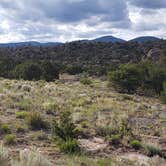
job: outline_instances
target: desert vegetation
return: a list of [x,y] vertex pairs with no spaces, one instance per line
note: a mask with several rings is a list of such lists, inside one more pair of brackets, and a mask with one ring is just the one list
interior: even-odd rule
[[[65,79],[65,81],[61,79],[53,82],[14,80],[0,79],[1,89],[1,103],[2,108],[1,113],[1,140],[9,151],[11,161],[15,160],[14,156],[18,156],[24,149],[33,150],[32,147],[38,148],[41,154],[46,156],[52,164],[63,165],[67,163],[71,165],[78,163],[84,163],[87,165],[91,163],[95,165],[106,165],[118,163],[123,163],[122,158],[128,165],[132,165],[136,162],[130,158],[126,158],[125,154],[137,154],[138,152],[144,156],[147,156],[147,162],[157,162],[164,163],[165,153],[164,149],[165,147],[165,110],[166,106],[160,102],[158,98],[141,96],[134,94],[125,94],[114,91],[112,87],[108,87],[108,81],[102,81],[99,79],[90,77],[91,84],[83,84],[79,81]],[[140,161],[137,158],[138,166]],[[155,159],[156,155],[160,157]],[[17,163],[22,161],[14,161]]]
[[[0,77],[0,109],[1,113],[0,120],[0,139],[1,143],[0,152],[0,165],[5,166],[50,166],[54,165],[67,166],[65,165],[78,166],[113,166],[122,165],[140,166],[143,164],[148,166],[165,165],[166,155],[166,84],[165,41],[159,41],[155,42],[149,42],[144,45],[135,42],[127,43],[82,43],[78,42],[70,43],[57,47],[32,47],[8,48],[0,49],[1,54]],[[156,55],[157,60],[153,61],[154,60],[144,54],[155,45],[163,50],[163,54]],[[115,58],[112,49],[116,49],[117,53]],[[77,58],[74,52],[79,50]],[[89,54],[96,55],[91,59]],[[109,50],[111,50],[110,55],[107,57]],[[11,54],[13,59],[10,59]],[[100,58],[98,52],[100,52]]]
[[116,70],[109,73],[109,80],[110,84],[114,86],[116,90],[126,93],[135,93],[150,96],[161,96],[161,100],[165,101],[165,92],[166,72],[166,66],[164,62],[164,64],[147,62],[139,62],[141,63],[133,64],[128,64],[122,65]]

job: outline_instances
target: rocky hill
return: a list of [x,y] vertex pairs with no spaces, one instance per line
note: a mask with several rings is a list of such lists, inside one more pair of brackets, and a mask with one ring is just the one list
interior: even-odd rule
[[0,48],[0,59],[8,58],[12,58],[17,61],[28,60],[32,59],[35,60],[49,59],[63,64],[70,64],[89,65],[87,64],[96,65],[108,65],[116,63],[122,63],[131,62],[129,61],[135,62],[139,61],[143,58],[146,57],[149,51],[154,48],[159,49],[161,49],[165,57],[166,55],[166,41],[164,40],[157,40],[159,41],[154,41],[142,43],[133,42],[119,43],[106,43],[100,42],[102,43],[90,42],[84,42],[78,41],[56,46],[39,46],[29,45],[12,48],[6,47],[8,48]]

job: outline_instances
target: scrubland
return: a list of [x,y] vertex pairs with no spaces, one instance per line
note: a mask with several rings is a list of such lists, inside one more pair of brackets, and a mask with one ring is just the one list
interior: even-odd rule
[[[112,87],[108,87],[108,81],[95,78],[88,78],[88,80],[83,80],[76,76],[62,75],[59,80],[54,82],[36,81],[31,81],[0,79],[0,139],[1,143],[0,154],[0,165],[5,166],[48,166],[52,165],[69,166],[118,166],[124,165],[139,166],[142,164],[149,166],[162,166],[166,165],[165,159],[166,157],[166,105],[161,103],[158,98],[117,93]],[[71,133],[67,133],[70,128],[74,131]],[[67,117],[63,112],[68,112]],[[66,136],[62,139],[62,133]],[[56,129],[54,132],[54,126]]]

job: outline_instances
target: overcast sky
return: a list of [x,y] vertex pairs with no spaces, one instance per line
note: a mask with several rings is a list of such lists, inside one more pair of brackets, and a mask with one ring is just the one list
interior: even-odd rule
[[0,0],[0,43],[24,41],[38,41],[42,42],[51,41],[62,41],[60,42],[82,39],[90,39],[105,35],[111,35],[125,39],[130,39],[138,36],[147,35],[155,36],[163,38],[166,38],[166,0]]

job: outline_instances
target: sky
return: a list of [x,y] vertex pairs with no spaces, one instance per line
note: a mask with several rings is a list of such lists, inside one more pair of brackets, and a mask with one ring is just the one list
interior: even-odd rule
[[162,38],[166,38],[166,0],[0,0],[0,43],[27,41],[52,42],[66,42],[74,40],[91,39],[107,35],[112,35],[127,40],[140,36],[154,36]]

